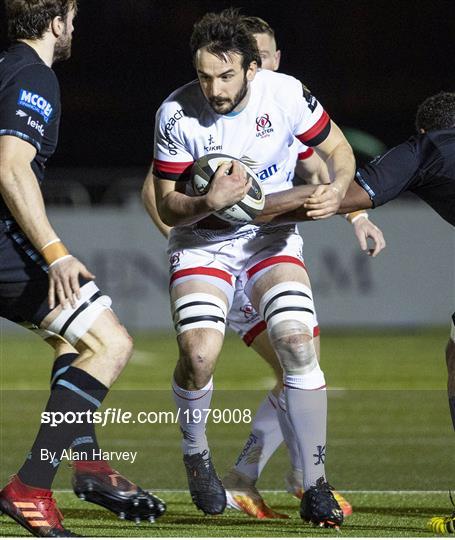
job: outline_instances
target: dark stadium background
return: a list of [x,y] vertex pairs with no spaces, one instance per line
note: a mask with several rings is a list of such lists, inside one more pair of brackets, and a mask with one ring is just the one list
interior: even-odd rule
[[[63,117],[59,149],[50,164],[61,166],[146,166],[152,157],[154,114],[161,101],[175,88],[194,78],[188,44],[193,23],[208,10],[218,10],[231,5],[242,7],[244,13],[262,16],[275,27],[279,45],[283,52],[281,70],[301,78],[313,91],[338,123],[364,130],[378,137],[390,147],[413,132],[413,119],[416,106],[427,96],[442,90],[454,90],[455,1],[451,0],[424,1],[342,0],[228,1],[80,0],[80,9],[76,24],[72,60],[56,66],[62,89]],[[6,45],[4,15],[2,11],[1,47]]]

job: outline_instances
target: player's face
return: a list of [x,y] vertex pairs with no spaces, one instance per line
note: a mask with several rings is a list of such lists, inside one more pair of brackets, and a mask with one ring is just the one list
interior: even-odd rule
[[279,67],[281,52],[277,50],[276,46],[276,42],[273,37],[266,33],[253,34],[256,39],[260,55],[262,62],[262,68],[268,70],[276,71]]
[[71,54],[72,38],[72,34],[74,30],[73,22],[75,14],[74,9],[71,9],[68,13],[66,20],[64,21],[62,34],[61,32],[55,44],[53,62],[63,61],[70,58]]
[[242,66],[242,57],[238,54],[233,54],[220,58],[210,53],[204,48],[197,50],[195,62],[200,84],[205,97],[214,111],[219,114],[227,114],[233,111],[242,110],[246,104],[248,95],[249,86],[249,82],[253,80],[257,69],[256,63],[252,62],[249,68],[245,71]]

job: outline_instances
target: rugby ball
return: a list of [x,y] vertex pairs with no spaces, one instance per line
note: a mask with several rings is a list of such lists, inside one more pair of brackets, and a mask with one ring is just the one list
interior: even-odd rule
[[265,202],[265,197],[260,182],[252,169],[240,160],[231,156],[217,153],[212,153],[199,158],[193,165],[191,173],[192,186],[197,195],[202,195],[206,193],[209,188],[212,179],[216,171],[221,164],[226,162],[239,161],[245,169],[247,174],[247,178],[252,180],[251,188],[242,200],[232,206],[225,208],[213,213],[222,220],[235,224],[239,224],[251,222],[263,210]]

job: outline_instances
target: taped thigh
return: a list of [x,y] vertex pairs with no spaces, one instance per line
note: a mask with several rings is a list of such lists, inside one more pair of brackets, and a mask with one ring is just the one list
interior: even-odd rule
[[229,308],[231,307],[234,295],[234,276],[225,270],[217,268],[200,266],[202,267],[193,267],[180,270],[177,271],[172,274],[170,280],[170,288],[171,290],[176,286],[187,281],[200,281],[208,283],[215,286],[225,294],[228,301]]
[[283,369],[286,374],[306,375],[319,368],[313,339],[314,331],[314,309],[311,291],[307,286],[299,282],[284,282],[273,287],[265,293],[260,303],[260,310],[266,322],[270,341],[278,356]]
[[199,293],[192,293],[183,296],[177,299],[173,303],[173,317],[174,325],[177,335],[189,330],[205,328],[217,330],[224,335],[227,309],[225,302],[216,296],[211,294]]
[[65,338],[73,347],[81,337],[88,331],[95,321],[103,311],[109,310],[112,302],[110,296],[102,295],[95,283],[91,281],[80,288],[81,298],[77,300],[75,308],[63,309],[60,313],[49,325],[46,329]]
[[311,289],[307,286],[299,282],[293,281],[279,283],[274,286],[265,293],[261,299],[259,309],[261,315],[266,324],[269,329],[284,321],[297,321],[301,323],[308,329],[308,333],[312,336],[315,320],[315,312]]

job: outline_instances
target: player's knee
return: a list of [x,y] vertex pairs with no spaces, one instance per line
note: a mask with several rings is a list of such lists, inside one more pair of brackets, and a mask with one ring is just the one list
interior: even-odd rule
[[121,369],[126,365],[130,358],[132,354],[133,350],[133,341],[131,337],[123,326],[120,326],[116,333],[116,336],[112,343],[109,346],[112,352],[112,356],[116,359],[117,366]]
[[265,293],[260,302],[260,311],[263,318],[266,322],[271,343],[279,358],[284,371],[288,373],[294,372],[305,373],[312,371],[318,365],[316,352],[313,337],[315,315],[311,289],[300,282],[283,282],[273,287]]
[[271,327],[269,333],[271,341],[276,351],[285,372],[290,373],[294,372],[305,373],[314,369],[318,364],[314,341],[311,334],[311,329],[298,321],[282,321]]
[[198,389],[204,387],[208,382],[212,376],[219,350],[220,344],[214,341],[214,335],[204,331],[195,331],[193,332],[186,332],[179,337],[179,360],[178,365],[181,378],[190,383],[193,387]]
[[115,380],[124,368],[132,355],[133,349],[133,341],[131,337],[123,326],[119,324],[117,324],[108,335],[104,336],[98,341],[96,341],[93,347],[94,358],[99,358],[101,357],[106,359],[107,366],[113,379]]

